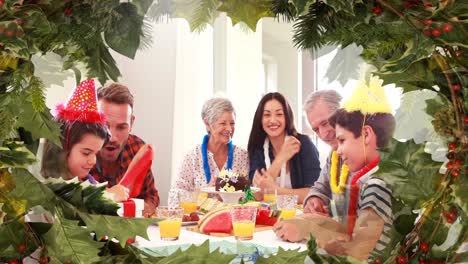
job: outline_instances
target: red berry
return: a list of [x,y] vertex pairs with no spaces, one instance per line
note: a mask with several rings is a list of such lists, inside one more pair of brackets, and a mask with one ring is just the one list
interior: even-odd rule
[[446,168],[449,170],[453,169],[454,165],[453,162],[449,161],[451,162],[449,162],[446,164]]
[[447,32],[448,32],[452,31],[453,27],[451,24],[445,24],[444,26],[443,24],[442,31]]
[[0,33],[1,35],[4,31],[4,28],[2,27],[0,27]]
[[459,175],[459,171],[457,170],[453,170],[451,173],[452,176],[454,177],[458,177]]
[[435,37],[436,37],[440,36],[442,32],[440,31],[442,30],[436,29],[432,29],[431,34]]
[[12,260],[8,261],[8,264],[17,264],[21,263],[17,260]]
[[50,261],[49,260],[46,256],[42,256],[40,259],[40,264],[46,264]]
[[426,243],[422,242],[421,244],[420,242],[419,248],[421,251],[426,252],[429,250],[429,245]]
[[8,37],[12,37],[15,33],[13,30],[9,29],[5,31],[5,35]]
[[447,153],[446,157],[451,160],[455,158],[455,154],[452,152],[448,152],[450,153]]
[[464,119],[463,119],[465,124],[468,124],[468,116],[465,116]]
[[453,163],[454,168],[460,168],[462,165],[463,164],[461,160],[455,160]]
[[430,26],[432,24],[432,20],[428,19],[427,20],[423,20],[423,24],[427,25],[425,26]]
[[4,5],[5,1],[6,0],[0,0],[0,8]]
[[455,142],[452,142],[448,144],[448,149],[450,150],[454,150],[457,146]]
[[407,259],[406,256],[398,256],[396,259],[396,263],[401,264],[405,264],[407,263]]
[[127,244],[133,244],[135,242],[133,238],[128,238],[126,241]]
[[373,8],[372,11],[375,15],[379,15],[382,14],[383,11],[381,7],[379,6],[377,6]]
[[72,8],[66,8],[64,11],[65,16],[72,16],[73,12]]
[[458,51],[455,51],[455,56],[457,57],[461,57],[463,54],[464,53],[460,50],[456,50]]
[[20,253],[24,253],[26,250],[26,245],[24,244],[20,244],[19,246],[18,244],[17,251]]
[[378,259],[375,259],[373,263],[376,264],[381,264],[382,262],[380,258],[376,258]]
[[424,260],[420,260],[419,263],[420,264],[427,264]]
[[427,29],[424,29],[423,32],[424,35],[427,36],[431,36],[432,35],[431,30]]
[[461,87],[459,84],[456,84],[452,85],[452,87],[453,91],[457,92],[460,91]]

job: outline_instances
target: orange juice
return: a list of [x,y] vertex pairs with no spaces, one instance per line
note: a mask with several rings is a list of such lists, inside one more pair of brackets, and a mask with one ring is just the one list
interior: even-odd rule
[[161,239],[166,240],[177,240],[179,236],[182,223],[181,219],[165,219],[167,220],[163,220],[158,223],[160,229],[160,233]]
[[294,218],[296,215],[296,209],[294,208],[287,208],[285,209],[281,209],[281,213],[280,218],[285,220]]
[[254,231],[255,225],[255,223],[251,221],[243,221],[239,222],[234,222],[233,225],[234,236],[238,239],[243,240],[248,240],[252,239]]
[[189,214],[197,211],[197,203],[195,202],[180,202],[180,205],[183,209],[184,207],[184,214]]
[[276,195],[274,194],[264,194],[264,202],[275,202],[276,200]]

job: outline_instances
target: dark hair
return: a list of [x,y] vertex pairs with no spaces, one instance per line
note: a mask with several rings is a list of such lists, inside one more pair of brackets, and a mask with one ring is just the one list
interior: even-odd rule
[[110,134],[106,125],[95,123],[87,123],[75,121],[76,122],[61,122],[61,147],[60,147],[49,141],[45,142],[44,151],[41,164],[41,175],[46,178],[52,177],[53,178],[58,178],[62,177],[66,180],[71,179],[73,176],[69,173],[67,165],[66,158],[70,152],[73,146],[81,141],[84,135],[89,134],[94,135],[102,139],[106,142],[110,139]]
[[259,103],[254,116],[248,144],[248,151],[250,158],[253,154],[254,150],[262,146],[265,139],[267,135],[263,128],[262,121],[263,113],[265,104],[269,101],[273,100],[277,100],[282,105],[285,116],[285,130],[288,135],[298,136],[297,132],[294,125],[294,118],[292,110],[289,104],[284,96],[277,92],[269,93],[263,96]]
[[330,124],[334,127],[338,125],[353,133],[356,138],[361,136],[363,126],[366,125],[370,126],[374,131],[377,137],[377,147],[382,148],[386,146],[391,138],[395,129],[396,124],[395,119],[393,115],[389,113],[382,113],[368,114],[364,116],[360,111],[347,112],[346,110],[342,109],[338,109],[329,119]]
[[98,88],[97,90],[97,94],[98,100],[104,99],[105,100],[112,103],[121,104],[126,104],[130,105],[133,110],[134,99],[133,96],[129,90],[128,87],[119,83],[113,83],[106,86]]

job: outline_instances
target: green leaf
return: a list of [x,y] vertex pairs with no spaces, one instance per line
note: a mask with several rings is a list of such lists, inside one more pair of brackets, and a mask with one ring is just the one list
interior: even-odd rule
[[8,141],[3,141],[3,146],[0,146],[0,168],[26,168],[30,165],[36,162],[34,154],[29,151],[26,147],[23,142],[17,141]]
[[[451,195],[453,198],[453,202],[459,206],[464,212],[468,212],[468,183],[466,179],[458,179],[460,180],[455,180],[453,184],[449,185],[452,190]],[[462,176],[464,175],[459,175]]]
[[31,132],[33,139],[47,138],[57,145],[62,145],[59,138],[60,132],[60,127],[58,123],[54,121],[52,116],[47,108],[41,112],[36,112],[33,107],[32,99],[30,97],[23,101],[21,106],[22,112],[18,113],[18,126],[22,127],[26,130]]
[[285,264],[290,263],[303,263],[307,255],[307,251],[302,251],[301,253],[299,249],[295,250],[284,250],[283,248],[279,247],[277,254],[267,257],[259,256],[256,263],[258,264],[265,263]]
[[324,0],[324,3],[334,8],[336,12],[343,11],[350,14],[354,14],[354,10],[353,6],[354,4],[353,2],[355,1],[345,0]]
[[330,63],[330,67],[328,67],[326,74],[329,84],[336,79],[343,87],[351,79],[359,80],[359,69],[355,66],[362,63],[363,61],[359,56],[363,49],[353,44],[342,49],[340,48]]
[[389,185],[392,190],[394,198],[400,200],[416,209],[425,202],[433,198],[435,194],[434,188],[440,181],[440,177],[439,170],[442,164],[441,162],[436,162],[431,159],[431,155],[424,152],[424,144],[416,144],[412,140],[405,142],[399,142],[393,139],[387,147],[380,151],[380,156],[379,169],[375,175],[383,179]]
[[99,247],[103,244],[93,240],[89,230],[78,225],[78,221],[68,220],[60,216],[60,211],[58,214],[51,229],[43,237],[47,246],[48,254],[59,259],[63,262],[70,260],[75,263],[89,263],[99,259],[98,255]]
[[98,215],[90,214],[82,212],[77,212],[81,218],[85,223],[89,231],[95,232],[97,237],[107,236],[111,238],[116,238],[120,243],[123,246],[128,238],[133,238],[137,235],[147,239],[147,227],[155,222],[155,219],[139,218],[127,218],[115,216],[102,215]]
[[122,3],[114,10],[120,14],[119,19],[113,23],[113,27],[103,33],[107,44],[114,50],[127,57],[134,59],[137,50],[140,44],[140,36],[142,33],[141,29],[143,24],[143,16],[139,16],[135,5],[128,3]]
[[218,9],[218,11],[225,12],[231,18],[233,27],[240,22],[244,22],[252,31],[256,31],[256,27],[257,23],[261,18],[266,17],[272,17],[275,15],[270,11],[271,6],[271,2],[266,0],[227,0],[222,2],[222,5]]
[[0,224],[0,257],[16,257],[18,253],[16,249],[18,245],[23,244],[25,236],[25,230],[23,225],[17,221],[13,221],[5,224]]
[[182,263],[204,264],[207,263],[229,263],[237,256],[235,255],[222,254],[218,249],[210,253],[209,245],[209,241],[207,239],[202,245],[198,246],[194,245],[190,246],[187,250],[183,251],[179,249],[171,255],[167,257],[160,260],[157,264]]

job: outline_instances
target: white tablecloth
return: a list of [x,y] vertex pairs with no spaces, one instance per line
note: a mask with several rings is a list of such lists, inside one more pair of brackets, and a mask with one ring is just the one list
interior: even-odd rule
[[286,250],[296,250],[303,251],[307,249],[306,243],[293,243],[285,242],[277,238],[273,231],[271,230],[262,231],[254,233],[253,239],[248,241],[237,241],[234,236],[224,237],[214,237],[187,230],[183,228],[180,233],[179,239],[175,241],[164,241],[160,239],[159,227],[154,225],[149,227],[147,233],[148,233],[149,241],[141,237],[137,237],[134,245],[157,255],[168,255],[180,248],[183,250],[192,245],[200,245],[208,239],[210,242],[210,251],[220,248],[220,250],[229,253],[238,253],[235,248],[239,248],[239,244],[243,247],[253,247],[258,249],[262,255],[268,255],[275,254],[279,247],[280,247]]

